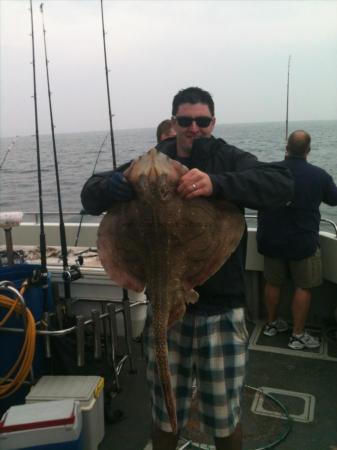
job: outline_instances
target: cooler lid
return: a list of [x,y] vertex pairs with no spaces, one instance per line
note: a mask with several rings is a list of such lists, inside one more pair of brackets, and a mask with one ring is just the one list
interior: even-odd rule
[[42,428],[48,428],[65,425],[74,425],[75,421],[75,401],[70,399],[61,400],[36,403],[13,406],[5,413],[0,422],[0,433],[5,433]]
[[26,397],[26,402],[42,400],[50,400],[63,398],[72,398],[81,401],[88,401],[93,398],[98,397],[97,392],[97,386],[101,387],[103,384],[103,378],[96,376],[68,375],[54,376],[48,375],[40,378],[38,382],[31,389],[29,393]]

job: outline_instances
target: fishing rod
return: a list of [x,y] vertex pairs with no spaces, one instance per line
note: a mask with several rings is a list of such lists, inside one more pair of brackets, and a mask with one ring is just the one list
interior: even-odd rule
[[1,170],[5,162],[8,155],[14,146],[15,146],[16,140],[18,136],[14,136],[16,137],[11,141],[11,143],[8,147],[6,152],[0,164],[0,170]]
[[[101,145],[97,154],[96,160],[93,168],[92,175],[95,173],[95,170],[101,153],[107,139],[110,133],[108,132],[104,138],[104,139]],[[80,211],[81,217],[77,233],[74,245],[76,248],[78,243],[79,237],[81,230],[83,219],[85,212],[82,208],[81,213]]]
[[108,75],[109,71],[107,65],[106,45],[105,36],[106,35],[104,22],[103,1],[104,0],[101,0],[101,13],[102,23],[103,45],[104,49],[105,71],[106,76],[107,96],[108,100],[109,118],[110,132],[111,144],[112,156],[113,164],[113,168],[116,169],[116,154],[115,149],[114,136],[112,122],[111,103],[110,98],[110,94],[109,79]]
[[[103,39],[104,51],[105,69],[106,77],[107,93],[109,113],[110,134],[111,140],[111,144],[113,163],[113,168],[116,169],[116,157],[115,150],[114,137],[112,123],[111,105],[110,96],[109,81],[108,76],[108,72],[106,51],[106,47],[105,36],[106,35],[104,23],[103,2],[103,0],[101,0],[101,7],[102,27]],[[129,297],[128,298],[128,293],[126,289],[124,287],[123,289],[123,301],[127,301]]]
[[33,83],[34,91],[33,95],[34,103],[35,125],[36,150],[37,160],[38,191],[39,203],[40,225],[40,234],[39,238],[40,246],[41,270],[41,275],[43,298],[44,304],[42,309],[47,310],[48,298],[48,281],[47,262],[46,239],[44,225],[43,199],[42,190],[41,162],[40,153],[39,132],[38,121],[37,100],[36,77],[35,54],[34,24],[33,17],[33,13],[32,0],[30,0],[31,31],[32,45],[32,56],[33,78]]
[[[110,96],[109,76],[108,75],[109,72],[107,64],[106,43],[105,36],[106,34],[104,22],[104,17],[103,0],[101,0],[101,18],[102,24],[103,46],[104,52],[105,70],[107,91],[108,105],[109,117],[109,121],[110,131],[105,138],[98,153],[92,174],[94,174],[95,169],[102,149],[105,143],[107,137],[110,133],[111,149],[112,153],[113,169],[116,169],[117,164],[116,163],[116,155],[114,139],[114,135],[112,121],[111,103]],[[82,209],[81,214],[81,218],[78,229],[75,242],[75,248],[77,245],[83,220],[84,215],[84,211]]]
[[290,65],[291,55],[289,55],[288,62],[288,66],[287,83],[287,94],[286,111],[286,131],[285,136],[287,142],[288,136],[288,120],[289,102],[289,81],[290,69]]
[[81,275],[77,266],[73,266],[69,267],[68,262],[68,254],[66,236],[65,227],[63,217],[60,183],[56,145],[55,134],[55,129],[51,99],[51,95],[49,73],[46,39],[46,31],[44,22],[43,3],[41,3],[40,8],[42,19],[43,31],[44,49],[47,83],[49,106],[51,130],[53,149],[55,171],[59,214],[59,226],[60,234],[61,252],[63,264],[63,271],[64,291],[65,299],[70,299],[71,297],[70,284],[72,280],[78,279]]

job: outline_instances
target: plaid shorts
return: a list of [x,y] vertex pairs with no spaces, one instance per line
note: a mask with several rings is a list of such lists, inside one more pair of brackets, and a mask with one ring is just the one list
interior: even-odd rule
[[[196,381],[198,401],[198,411],[201,430],[214,437],[227,437],[233,433],[241,417],[241,396],[244,379],[247,355],[248,334],[245,324],[243,308],[237,308],[220,315],[204,316],[185,314],[183,320],[172,327],[168,333],[169,362],[172,380],[173,390],[176,398],[178,430],[182,429],[188,423],[192,397],[192,382]],[[153,340],[152,327],[147,323],[144,334],[144,338],[147,363],[147,376],[152,397],[152,416],[155,423],[164,431],[172,432],[168,418],[162,390],[157,371],[153,348]]]

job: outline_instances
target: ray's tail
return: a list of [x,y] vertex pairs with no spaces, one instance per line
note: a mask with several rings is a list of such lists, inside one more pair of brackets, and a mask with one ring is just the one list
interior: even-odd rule
[[155,353],[159,377],[162,387],[168,415],[173,433],[177,434],[178,431],[177,426],[176,403],[173,391],[168,358],[167,335],[167,323],[165,323],[161,314],[159,318],[154,315],[153,328],[155,343]]

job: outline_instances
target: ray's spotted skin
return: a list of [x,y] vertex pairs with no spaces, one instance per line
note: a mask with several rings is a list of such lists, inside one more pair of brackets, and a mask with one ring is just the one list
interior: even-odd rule
[[200,197],[189,199],[182,198],[177,191],[180,178],[189,171],[186,167],[154,149],[152,149],[134,161],[124,174],[135,190],[137,195],[135,200],[114,205],[104,217],[99,227],[97,247],[102,264],[109,276],[120,286],[140,292],[146,287],[153,313],[153,329],[157,366],[164,393],[166,406],[173,432],[177,433],[176,405],[172,387],[168,360],[167,339],[167,329],[183,317],[187,303],[198,301],[198,294],[192,288],[202,284],[219,269],[237,247],[244,231],[244,218],[236,207],[222,200]]

